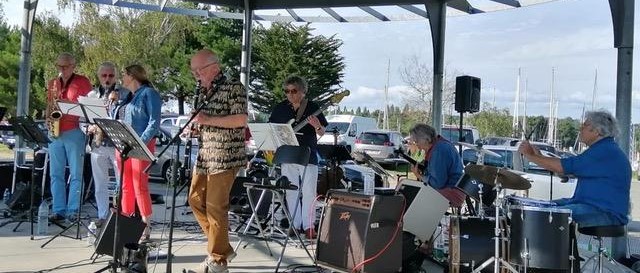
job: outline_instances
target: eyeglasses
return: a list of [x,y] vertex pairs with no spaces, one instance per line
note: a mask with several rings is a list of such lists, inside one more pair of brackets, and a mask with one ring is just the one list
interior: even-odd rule
[[100,76],[103,78],[113,78],[116,76],[113,74],[101,74]]
[[285,94],[297,94],[298,92],[298,90],[296,89],[284,89]]
[[75,65],[76,64],[66,64],[64,65],[56,64],[56,67],[60,69],[67,69]]
[[211,62],[209,63],[204,65],[198,68],[195,68],[191,69],[191,72],[194,77],[200,74],[202,70],[212,65],[217,64],[217,62]]

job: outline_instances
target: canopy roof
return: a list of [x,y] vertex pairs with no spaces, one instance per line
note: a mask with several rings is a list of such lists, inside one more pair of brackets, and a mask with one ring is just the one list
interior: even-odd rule
[[[429,14],[425,9],[425,4],[428,0],[421,1],[411,0],[342,0],[247,0],[249,7],[254,11],[253,20],[281,22],[314,22],[337,23],[423,20],[429,18]],[[181,1],[159,0],[157,4],[147,4],[131,1],[109,0],[78,0],[84,2],[153,11],[158,11],[211,18],[244,19],[243,12],[227,12],[199,9],[192,9],[180,7],[179,2],[190,2],[244,9],[244,0],[213,0]],[[542,3],[550,2],[555,0],[452,0],[447,2],[447,15],[451,16],[482,13],[529,6]]]

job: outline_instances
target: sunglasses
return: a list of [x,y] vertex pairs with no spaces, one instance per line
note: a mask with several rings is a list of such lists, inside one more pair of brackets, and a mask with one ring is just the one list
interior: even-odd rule
[[104,78],[113,78],[116,76],[113,74],[101,74],[100,76]]
[[297,94],[298,92],[298,90],[296,89],[284,89],[285,94]]

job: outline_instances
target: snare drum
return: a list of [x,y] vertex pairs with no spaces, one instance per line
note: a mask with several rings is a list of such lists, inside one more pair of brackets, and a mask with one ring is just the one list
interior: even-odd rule
[[[450,217],[449,263],[450,267],[449,272],[456,273],[471,272],[488,259],[494,256],[494,236],[495,222],[494,218],[484,217],[486,218],[472,217]],[[507,259],[506,250],[506,243],[502,242],[500,246],[500,251],[503,258]],[[493,272],[493,262],[489,265],[480,272]],[[502,218],[498,224],[503,231],[506,224]]]
[[505,197],[506,200],[508,205],[519,206],[523,206],[536,207],[545,208],[557,206],[554,202],[542,200],[534,199],[526,197],[511,195]]
[[567,209],[561,209],[550,207],[546,208],[529,206],[520,206],[512,205],[509,212],[510,222],[510,262],[518,265],[525,266],[525,260],[527,260],[527,267],[533,268],[557,270],[568,270],[570,267],[570,234],[569,225],[571,221],[571,210]]

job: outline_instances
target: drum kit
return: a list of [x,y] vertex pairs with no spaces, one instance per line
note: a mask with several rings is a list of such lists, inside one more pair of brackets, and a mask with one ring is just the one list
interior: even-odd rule
[[[457,186],[475,200],[479,207],[477,216],[451,216],[450,221],[449,262],[450,272],[526,272],[530,270],[550,271],[554,272],[571,270],[573,258],[571,251],[570,235],[571,210],[559,209],[551,202],[510,195],[506,196],[501,195],[502,189],[525,190],[531,187],[530,182],[521,176],[506,169],[491,166],[470,164],[464,168],[465,174],[459,181]],[[485,215],[484,206],[490,207],[491,204],[494,210],[494,215]]]

